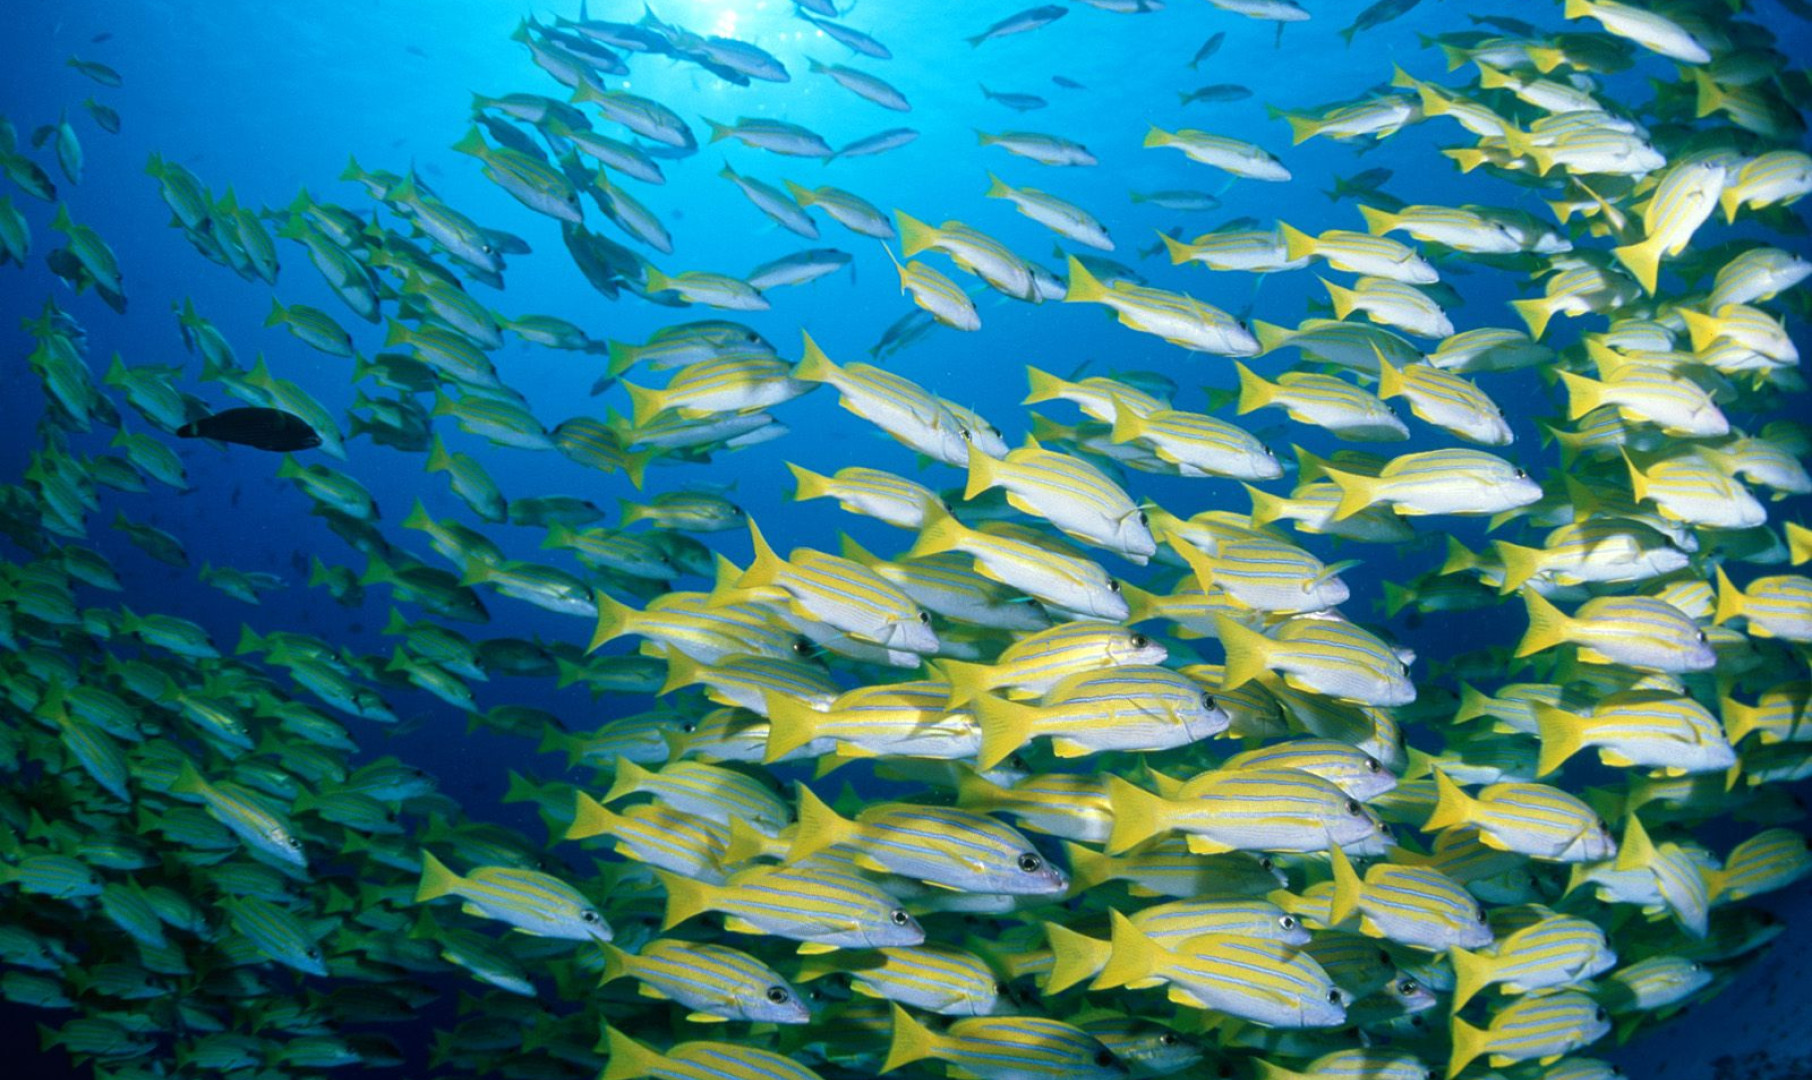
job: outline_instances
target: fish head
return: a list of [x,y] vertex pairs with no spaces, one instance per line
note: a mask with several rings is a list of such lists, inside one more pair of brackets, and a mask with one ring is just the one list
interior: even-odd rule
[[1320,991],[1307,991],[1298,1002],[1299,1022],[1301,1026],[1313,1028],[1332,1028],[1344,1024],[1346,1019],[1346,1007],[1350,1002],[1349,996],[1329,981]]
[[801,1024],[809,1022],[811,1018],[811,1010],[809,1005],[794,988],[783,980],[764,987],[754,987],[742,1005],[742,1012],[751,1020],[758,1023]]
[[[1105,660],[1112,666],[1141,665],[1161,665],[1168,655],[1166,647],[1142,632],[1127,630],[1110,638],[1107,644]],[[1120,595],[1116,586],[1114,596]]]
[[884,628],[881,643],[890,649],[925,656],[937,654],[939,647],[938,639],[932,627],[930,614],[920,608],[910,616],[890,621]]
[[1149,517],[1146,511],[1136,509],[1120,519],[1115,529],[1114,547],[1131,561],[1142,564],[1157,551],[1157,545],[1150,528]]
[[999,871],[990,875],[1002,885],[1001,891],[1017,894],[1049,895],[1065,892],[1069,886],[1068,877],[1062,869],[1051,863],[1035,850],[1029,848],[1012,856],[1011,869]]
[[1232,717],[1210,692],[1203,690],[1193,702],[1179,711],[1178,717],[1191,739],[1197,741],[1210,738],[1225,731],[1231,726]]
[[870,921],[863,934],[868,946],[873,948],[920,945],[925,941],[926,936],[921,924],[902,907],[893,907],[878,912],[877,917]]

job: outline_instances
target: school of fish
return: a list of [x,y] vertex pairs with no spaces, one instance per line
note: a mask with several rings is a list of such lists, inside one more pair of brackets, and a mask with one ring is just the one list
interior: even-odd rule
[[[1769,507],[1812,492],[1806,386],[1788,324],[1809,314],[1793,203],[1812,190],[1807,73],[1776,48],[1768,19],[1812,16],[1802,0],[1563,0],[1402,46],[1352,101],[1282,111],[1263,146],[1198,128],[1149,126],[1127,101],[1124,144],[1173,163],[1198,186],[1132,195],[1188,223],[1235,183],[1277,185],[1279,217],[1167,232],[1151,250],[1208,293],[1259,275],[1320,274],[1328,309],[1231,314],[1113,260],[1112,215],[1062,197],[1066,170],[1101,166],[1081,141],[1036,130],[988,130],[947,162],[1058,238],[1061,266],[1035,262],[976,227],[998,204],[882,206],[835,185],[835,161],[905,146],[904,126],[841,147],[784,118],[787,81],[823,77],[876,108],[906,114],[913,94],[883,77],[892,51],[831,0],[796,0],[815,43],[804,73],[759,46],[631,10],[523,23],[514,36],[546,78],[472,103],[472,127],[447,139],[523,210],[556,221],[569,260],[603,299],[672,308],[670,325],[642,341],[604,340],[571,321],[491,306],[527,241],[442,200],[419,173],[349,165],[334,202],[304,190],[288,208],[256,210],[162,155],[145,168],[194,251],[259,287],[319,274],[344,310],[271,301],[268,325],[296,339],[251,365],[192,302],[176,311],[181,363],[90,356],[83,324],[124,308],[134,272],[79,215],[86,149],[131,119],[94,98],[39,129],[0,122],[0,265],[43,260],[68,291],[27,324],[43,419],[29,469],[0,491],[10,561],[0,571],[0,997],[44,1011],[43,1041],[115,1080],[178,1076],[315,1077],[344,1066],[411,1066],[532,1080],[801,1080],[886,1074],[1036,1080],[1171,1076],[1593,1080],[1614,1075],[1599,1053],[1729,986],[1784,928],[1746,902],[1806,877],[1812,852],[1785,784],[1811,776],[1812,532]],[[346,545],[315,554],[306,587],[387,612],[388,656],[279,626],[209,627],[149,607],[102,550],[120,538],[173,567],[189,567],[183,539],[120,510],[97,532],[90,516],[188,487],[184,455],[226,449],[290,482]],[[866,357],[805,331],[770,338],[737,321],[856,261],[850,251],[811,246],[741,276],[689,264],[647,198],[673,169],[714,170],[700,137],[724,150],[723,188],[806,242],[839,228],[912,302]],[[1026,416],[989,418],[885,365],[949,332],[978,332],[994,304],[1100,304],[1126,329],[1172,345],[1158,371],[1027,371]],[[545,841],[491,823],[408,762],[367,753],[417,690],[444,712],[553,756],[509,781],[549,827]],[[1527,630],[1517,643],[1430,663],[1347,604],[1353,562],[1325,561],[1334,547],[1420,559],[1424,574],[1385,586],[1385,619],[1500,610]],[[1345,228],[1298,228],[1329,205],[1290,173],[1290,146],[1318,138],[1363,150],[1413,124],[1439,135],[1453,198],[1438,206],[1393,199],[1388,169],[1359,171],[1326,193]],[[794,493],[892,528],[795,547],[779,521],[754,521],[696,467],[786,437]],[[595,369],[598,401],[550,428],[492,359],[512,339]],[[421,464],[470,514],[386,506],[336,462],[361,435]],[[975,49],[1067,19],[1164,18],[1163,0],[1083,0],[1011,13],[993,3],[950,31]],[[556,491],[502,493],[483,462],[522,450],[565,455],[625,497],[619,515]],[[782,417],[802,394],[834,395],[856,428],[879,430],[870,466],[822,469]],[[692,65],[750,103],[735,122],[619,88],[652,63]],[[1517,447],[1492,382],[1537,374],[1549,389],[1546,448]],[[304,348],[346,360],[360,393],[341,416],[283,372]],[[1288,0],[1206,0],[1226,22],[1273,21],[1281,57],[1313,7]],[[1152,474],[1249,499],[1248,512],[1159,505],[1138,491]],[[1524,297],[1456,323],[1454,276],[1504,274]],[[522,604],[573,617],[564,640],[472,636]],[[605,723],[508,702],[517,686],[589,686]],[[248,605],[295,580],[211,563],[198,580]],[[1341,33],[1364,44],[1418,0],[1378,0]],[[1192,109],[1254,93],[1182,73],[1178,96]],[[506,556],[504,526],[538,531],[545,562]],[[426,1064],[385,1029],[435,1022]],[[984,86],[985,102],[1032,116],[1042,96]],[[103,98],[124,79],[106,63],[70,58]],[[1356,446],[1325,455],[1286,448],[1311,429]],[[1491,538],[1472,546],[1446,532],[1461,517],[1489,518]],[[1647,100],[1612,100],[1606,81],[1646,73]],[[1211,368],[1220,387],[1192,404],[1178,384]],[[1485,201],[1509,182],[1535,196],[1515,209]],[[1218,32],[1187,63],[1212,71]],[[1442,445],[1393,456],[1413,431]]]

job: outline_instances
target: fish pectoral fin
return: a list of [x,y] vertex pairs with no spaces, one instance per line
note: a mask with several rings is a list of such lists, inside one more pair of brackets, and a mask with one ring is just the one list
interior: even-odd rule
[[839,947],[831,944],[819,942],[803,942],[797,948],[796,952],[800,955],[818,955],[837,951]]
[[695,1012],[687,1014],[686,1019],[693,1022],[706,1023],[721,1023],[728,1022],[728,1017],[705,1012]]

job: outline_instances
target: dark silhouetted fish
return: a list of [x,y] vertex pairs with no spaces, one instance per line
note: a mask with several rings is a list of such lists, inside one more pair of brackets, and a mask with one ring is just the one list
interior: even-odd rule
[[321,436],[305,421],[292,413],[270,408],[243,407],[231,409],[193,421],[178,428],[177,435],[183,438],[207,438],[277,452],[290,452],[314,448],[321,444]]

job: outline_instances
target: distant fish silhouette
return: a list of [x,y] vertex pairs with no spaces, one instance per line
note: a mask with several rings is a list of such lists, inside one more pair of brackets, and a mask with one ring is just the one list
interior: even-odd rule
[[242,407],[231,409],[190,422],[177,430],[178,436],[184,438],[207,438],[277,452],[289,452],[314,448],[321,444],[321,436],[302,418],[281,410],[269,408]]

